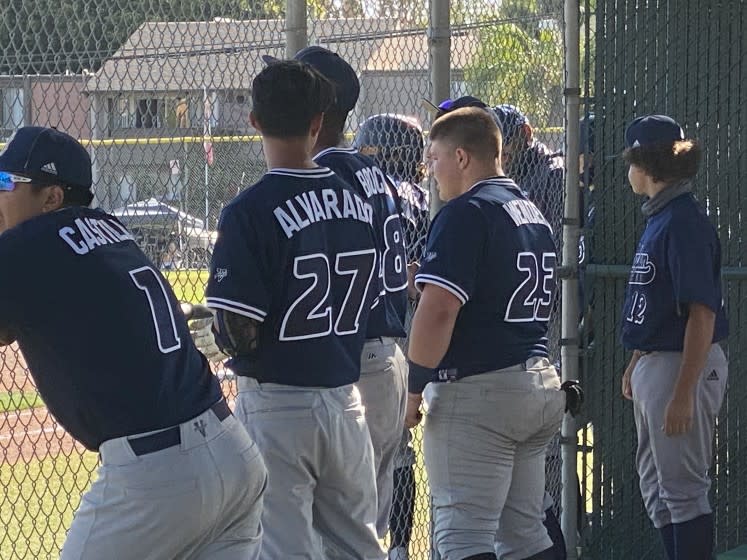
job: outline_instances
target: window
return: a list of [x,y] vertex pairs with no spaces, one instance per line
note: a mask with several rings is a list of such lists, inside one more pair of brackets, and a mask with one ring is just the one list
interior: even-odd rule
[[24,97],[22,88],[9,87],[9,88],[0,89],[0,137],[5,138],[9,137],[15,129],[22,127],[24,124]]
[[135,121],[135,128],[161,128],[164,122],[163,115],[165,107],[164,99],[146,98],[136,100]]

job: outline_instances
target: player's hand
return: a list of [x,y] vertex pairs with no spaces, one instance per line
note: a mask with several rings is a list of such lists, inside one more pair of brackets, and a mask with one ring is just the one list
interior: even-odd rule
[[199,351],[203,353],[210,362],[219,363],[224,361],[229,358],[218,348],[212,330],[214,319],[214,312],[206,306],[201,304],[182,304],[182,309],[187,319],[192,339]]
[[407,400],[407,405],[405,419],[405,426],[409,429],[416,427],[422,419],[422,415],[420,408],[422,401],[422,395],[418,394],[408,393]]
[[668,436],[679,436],[687,433],[692,429],[694,410],[694,397],[691,391],[684,395],[676,393],[667,405],[665,412],[663,429]]
[[414,280],[415,276],[419,269],[419,263],[415,262],[407,264],[407,291],[409,299],[414,300],[418,299],[418,291],[415,285]]
[[622,377],[622,396],[629,400],[633,399],[631,383],[631,377],[634,367],[627,367]]

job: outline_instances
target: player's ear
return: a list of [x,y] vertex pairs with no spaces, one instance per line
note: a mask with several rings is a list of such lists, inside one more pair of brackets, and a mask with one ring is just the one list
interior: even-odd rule
[[42,209],[44,213],[56,211],[63,206],[64,200],[64,191],[62,187],[58,185],[54,185],[47,187],[42,191],[43,197]]
[[455,153],[457,163],[460,169],[465,169],[469,165],[471,158],[470,153],[460,147],[457,147]]
[[526,123],[522,125],[521,126],[521,133],[522,137],[526,139],[527,142],[531,142],[533,138],[533,130],[531,126],[527,123]]
[[249,122],[252,127],[256,130],[261,133],[262,131],[254,111],[252,110],[249,115]]
[[310,122],[310,127],[309,131],[310,135],[314,137],[318,136],[323,125],[324,119],[324,113],[320,113],[314,116],[313,116]]

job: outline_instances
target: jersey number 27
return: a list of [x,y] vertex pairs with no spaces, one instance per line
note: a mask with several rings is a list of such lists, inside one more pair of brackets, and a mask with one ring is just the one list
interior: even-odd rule
[[[301,340],[326,336],[333,332],[338,335],[356,334],[359,328],[359,319],[366,301],[366,297],[376,266],[377,255],[375,249],[339,253],[332,258],[328,258],[325,254],[319,253],[296,257],[293,264],[293,273],[295,278],[306,282],[307,286],[288,308],[282,320],[279,335],[281,341]],[[345,296],[337,308],[333,308],[334,299],[330,298],[333,281],[342,278],[347,284]]]

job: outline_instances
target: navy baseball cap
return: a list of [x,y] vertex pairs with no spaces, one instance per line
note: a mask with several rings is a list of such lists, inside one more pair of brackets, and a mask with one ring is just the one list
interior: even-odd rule
[[590,113],[581,119],[579,125],[580,153],[594,153],[594,126],[595,118],[593,113]]
[[663,115],[646,115],[637,118],[630,123],[625,132],[625,147],[628,148],[661,144],[672,144],[677,141],[685,139],[684,131],[678,123],[670,117]]
[[[353,68],[338,54],[319,46],[309,46],[299,51],[292,59],[308,64],[333,83],[335,87],[336,98],[335,107],[346,113],[350,112],[355,106],[360,94],[360,83],[357,75]],[[269,55],[263,55],[262,59],[267,64],[271,64],[280,60]]]
[[92,185],[91,162],[88,152],[77,140],[67,134],[55,129],[35,126],[28,126],[17,129],[0,154],[0,171],[24,176],[43,183],[56,184],[90,190]]
[[528,124],[528,119],[516,106],[508,104],[502,104],[493,108],[496,117],[503,136],[503,141],[504,145],[514,138],[524,124]]
[[446,99],[437,106],[423,97],[423,106],[429,111],[439,117],[447,113],[457,109],[468,107],[488,108],[487,104],[473,96],[463,96],[456,99]]

